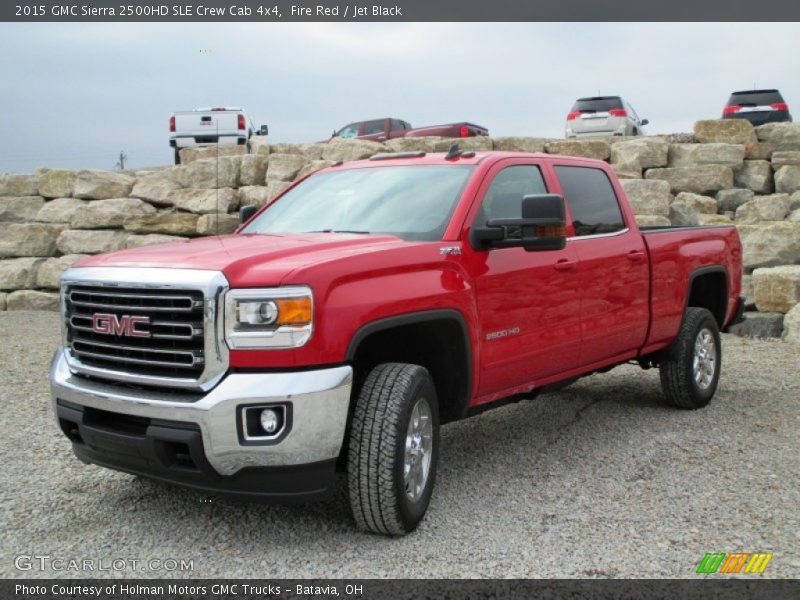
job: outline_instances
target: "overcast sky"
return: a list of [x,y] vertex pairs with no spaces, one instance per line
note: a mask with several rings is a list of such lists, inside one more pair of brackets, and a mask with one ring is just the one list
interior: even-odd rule
[[574,100],[582,95],[621,94],[631,102],[641,117],[650,119],[649,133],[689,131],[696,119],[718,117],[730,91],[755,86],[780,88],[796,117],[800,118],[800,24],[319,24],[4,24],[0,24],[0,171],[33,171],[37,166],[113,169],[119,150],[126,151],[131,168],[171,163],[167,125],[170,111],[215,105],[240,105],[247,109],[255,125],[269,124],[271,141],[308,142],[320,140],[350,121],[392,115],[420,126],[465,119],[488,127],[492,135],[563,136],[564,118]]

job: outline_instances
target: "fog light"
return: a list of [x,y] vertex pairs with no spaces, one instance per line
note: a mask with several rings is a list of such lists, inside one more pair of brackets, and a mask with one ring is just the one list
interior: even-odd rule
[[277,431],[279,424],[279,417],[275,410],[268,408],[261,410],[260,417],[260,423],[263,430],[268,434],[272,434]]

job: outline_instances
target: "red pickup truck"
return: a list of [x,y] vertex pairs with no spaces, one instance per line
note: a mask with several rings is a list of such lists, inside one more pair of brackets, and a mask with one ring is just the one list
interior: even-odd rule
[[734,227],[671,227],[641,230],[613,170],[602,161],[540,154],[458,152],[445,154],[401,153],[325,168],[294,184],[275,202],[259,210],[242,208],[243,225],[235,234],[117,252],[86,258],[62,275],[63,342],[51,365],[52,402],[59,424],[80,460],[217,494],[285,501],[314,499],[330,491],[343,472],[357,525],[369,531],[395,535],[414,530],[428,508],[440,456],[439,425],[629,362],[660,369],[664,403],[687,410],[705,406],[715,393],[721,367],[720,330],[741,318],[741,246]]
[[391,139],[403,137],[425,137],[436,136],[454,138],[461,138],[479,136],[489,136],[488,129],[466,122],[462,122],[418,128],[413,128],[408,122],[394,118],[385,118],[365,121],[354,122],[333,133],[332,137],[349,138],[355,138],[381,142]]

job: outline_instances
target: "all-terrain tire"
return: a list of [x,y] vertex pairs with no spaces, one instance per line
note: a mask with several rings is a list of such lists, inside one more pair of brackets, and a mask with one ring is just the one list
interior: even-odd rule
[[[367,376],[357,398],[352,419],[348,450],[347,482],[352,511],[357,525],[364,530],[389,535],[403,535],[415,529],[426,512],[434,486],[439,447],[439,424],[438,405],[435,387],[427,370],[421,366],[403,363],[386,363],[376,366]],[[412,413],[418,417],[423,403],[428,406],[426,423],[430,423],[429,435],[425,439],[429,441],[428,465],[424,482],[408,491],[407,460],[415,460],[415,456],[408,459],[407,438],[411,431]],[[422,421],[418,418],[414,422],[418,424]]]
[[665,404],[683,409],[695,409],[705,407],[711,400],[716,390],[721,370],[721,346],[719,329],[715,317],[705,308],[688,307],[684,319],[676,339],[666,351],[660,361],[660,376]]

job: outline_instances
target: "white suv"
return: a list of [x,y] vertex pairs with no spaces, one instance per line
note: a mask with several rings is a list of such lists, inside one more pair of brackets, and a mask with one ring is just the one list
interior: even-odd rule
[[648,120],[639,118],[636,112],[629,103],[619,96],[582,97],[576,101],[567,117],[565,133],[566,138],[573,138],[644,135],[643,127],[648,124]]

